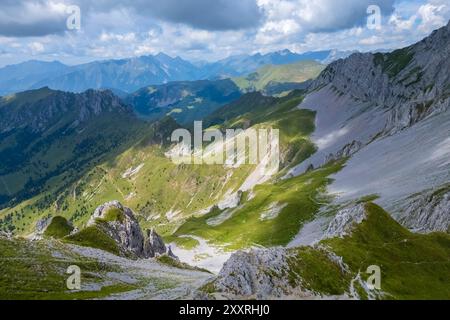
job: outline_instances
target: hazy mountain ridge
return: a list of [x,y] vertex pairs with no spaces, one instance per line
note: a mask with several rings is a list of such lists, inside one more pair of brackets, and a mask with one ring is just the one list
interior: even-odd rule
[[163,53],[126,59],[98,61],[73,66],[69,66],[56,62],[31,61],[6,67],[0,69],[0,95],[41,88],[47,86],[53,89],[74,92],[82,92],[89,89],[110,89],[114,91],[131,93],[146,86],[153,85],[159,85],[175,81],[189,81],[228,78],[234,76],[240,76],[250,73],[267,64],[280,65],[294,63],[299,61],[312,60],[320,61],[335,56],[336,52],[332,51],[316,52],[296,54],[286,50],[263,55],[259,54],[240,56],[233,56],[217,62],[192,63],[179,57],[173,58]]
[[65,73],[69,67],[68,66],[56,61],[52,62],[47,62],[32,60],[23,63],[7,66],[0,69],[0,95],[4,95],[16,92],[26,91],[32,88],[37,83],[47,78]]

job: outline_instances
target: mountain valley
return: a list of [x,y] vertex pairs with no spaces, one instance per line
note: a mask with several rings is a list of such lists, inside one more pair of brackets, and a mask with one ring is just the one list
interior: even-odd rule
[[[0,99],[0,253],[0,297],[24,299],[366,299],[450,299],[450,285],[450,27],[450,23],[414,45],[386,53],[355,53],[324,65],[331,52],[300,55],[285,50],[275,54],[235,57],[204,67],[164,55],[88,64],[64,73],[62,65],[52,63],[56,77],[48,81],[47,75],[32,74],[23,85],[31,88],[10,87]],[[178,150],[171,137],[175,129],[193,130],[193,122],[199,120],[207,130],[240,129],[243,136],[251,130],[279,129],[280,169],[271,176],[262,174],[260,164],[175,164],[169,156]],[[83,273],[81,289],[72,293],[64,288],[68,266],[79,265]],[[381,270],[381,287],[368,285],[373,266]],[[144,65],[155,69],[154,74],[134,73]],[[214,141],[207,147],[214,148],[230,142]],[[106,88],[124,90],[121,98]],[[109,82],[98,80],[105,75]]]

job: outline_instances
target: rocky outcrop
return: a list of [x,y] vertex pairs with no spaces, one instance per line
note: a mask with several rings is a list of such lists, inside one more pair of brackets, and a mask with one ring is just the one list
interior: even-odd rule
[[0,231],[0,239],[4,239],[11,240],[13,237],[14,236],[10,233],[4,231]]
[[127,252],[131,252],[140,257],[143,257],[143,250],[144,236],[137,220],[131,209],[124,207],[117,201],[112,201],[98,207],[95,211],[88,223],[88,226],[97,225],[101,227],[103,231],[116,241],[121,248]]
[[43,218],[37,221],[35,228],[34,237],[36,239],[42,237],[45,231],[50,224],[52,218],[50,217],[46,217],[48,218]]
[[177,257],[173,254],[170,248],[167,248],[162,239],[154,230],[148,230],[145,237],[143,233],[138,221],[135,216],[132,210],[124,206],[117,201],[112,201],[98,207],[88,223],[88,226],[95,226],[99,228],[115,241],[118,245],[122,252],[129,253],[139,258],[153,258],[162,255],[167,254],[175,259]]
[[398,219],[401,224],[415,232],[425,233],[436,232],[450,232],[450,186],[447,186],[437,191],[430,191],[415,197],[413,201],[407,202],[405,206],[399,210],[401,213]]
[[291,288],[287,280],[283,275],[287,268],[287,251],[282,248],[273,248],[265,250],[256,249],[246,252],[242,251],[234,253],[224,265],[214,284],[217,291],[225,294],[243,297],[262,299],[270,297],[280,297],[292,293],[293,288]]
[[144,249],[143,247],[145,257],[151,257],[160,256],[166,254],[171,257],[177,259],[177,258],[173,253],[169,245],[167,248],[162,238],[158,235],[154,229],[150,229],[152,230],[147,230],[147,234],[146,238],[144,242]]
[[[268,249],[254,249],[247,252],[237,252],[227,261],[217,278],[210,285],[215,289],[213,297],[231,299],[238,298],[263,300],[272,299],[317,299],[326,298],[326,294],[310,287],[310,281],[315,281],[308,277],[303,277],[304,268],[310,268],[311,256],[318,257],[320,262],[334,266],[336,278],[343,277],[350,279],[351,271],[342,258],[320,245],[310,247],[286,249],[281,247]],[[358,294],[353,292],[352,283],[349,279],[347,289],[339,295],[327,297],[331,299],[350,299],[359,298]]]
[[363,203],[362,204],[354,205],[339,211],[334,218],[330,223],[322,239],[334,238],[338,237],[341,238],[346,236],[350,234],[354,227],[364,221],[366,217],[366,211]]
[[333,161],[337,161],[351,156],[357,152],[363,147],[363,143],[362,143],[358,141],[352,141],[354,142],[348,144],[343,148],[339,151],[337,153],[328,155],[325,160],[325,163],[329,163]]

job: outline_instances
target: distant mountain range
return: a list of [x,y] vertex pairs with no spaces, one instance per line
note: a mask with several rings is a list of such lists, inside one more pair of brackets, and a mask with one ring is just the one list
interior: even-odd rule
[[242,55],[234,56],[218,61],[218,62],[205,65],[205,69],[208,70],[207,75],[210,77],[216,75],[227,75],[232,77],[236,77],[248,74],[254,72],[260,68],[267,65],[282,65],[291,64],[302,61],[314,61],[327,64],[338,59],[347,57],[354,52],[332,50],[309,52],[300,54],[294,53],[289,50],[280,51],[266,54]]
[[187,81],[170,82],[166,84],[147,86],[131,94],[122,96],[127,103],[132,106],[138,115],[148,120],[156,120],[169,115],[182,125],[190,124],[195,120],[201,120],[213,113],[219,108],[240,98],[242,94],[250,92],[261,91],[265,94],[274,96],[286,94],[294,89],[306,89],[313,78],[314,80],[326,66],[316,61],[301,61],[292,64],[280,65],[265,65],[256,71],[244,76],[230,79]]
[[110,89],[119,95],[133,92],[148,85],[158,85],[176,81],[191,81],[213,79],[219,79],[242,76],[253,72],[265,65],[282,65],[295,63],[301,61],[313,60],[323,63],[328,63],[338,58],[344,57],[351,54],[347,52],[329,51],[309,52],[302,54],[294,53],[287,50],[272,53],[249,55],[233,56],[217,62],[203,62],[194,64],[179,57],[173,58],[163,53],[126,59],[98,61],[74,66],[68,66],[58,62],[30,61],[15,65],[7,66],[0,69],[0,96],[18,92],[42,88],[47,86],[52,89],[73,92],[82,92],[89,89]]

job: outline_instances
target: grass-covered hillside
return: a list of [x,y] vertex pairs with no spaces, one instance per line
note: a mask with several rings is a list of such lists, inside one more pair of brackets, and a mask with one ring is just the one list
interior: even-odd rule
[[[281,65],[267,65],[260,68],[255,72],[243,77],[233,78],[233,80],[239,88],[245,92],[256,91],[260,91],[274,93],[273,90],[277,85],[285,84],[302,83],[315,78],[325,69],[325,66],[315,61],[301,61],[293,64]],[[281,92],[282,86],[277,90]]]
[[369,203],[366,204],[367,218],[354,230],[350,236],[323,241],[324,245],[330,247],[332,251],[343,258],[344,262],[348,265],[351,272],[355,275],[360,272],[363,279],[367,279],[368,275],[364,273],[369,265],[379,265],[382,272],[382,293],[381,298],[390,299],[450,299],[450,235],[443,233],[433,233],[425,235],[412,233],[393,220],[389,214],[377,205]]
[[208,240],[218,245],[226,245],[227,249],[233,250],[257,246],[263,246],[268,247],[282,245],[286,245],[297,235],[303,224],[312,220],[323,205],[327,204],[330,199],[324,196],[327,185],[332,181],[328,177],[342,168],[342,163],[335,163],[314,172],[286,180],[280,180],[274,183],[268,183],[257,186],[249,193],[245,193],[240,205],[236,208],[221,210],[216,208],[206,215],[190,218],[175,232],[174,237],[181,237],[181,241],[190,236],[197,236]]
[[[151,125],[137,119],[130,108],[123,103],[109,91],[100,92],[88,91],[82,94],[65,93],[44,88],[1,98],[0,108],[0,224],[2,229],[19,233],[26,232],[25,226],[12,223],[13,220],[33,220],[42,214],[44,208],[52,206],[58,210],[57,195],[75,182],[92,168],[112,156],[119,154],[135,143],[134,141],[151,130]],[[33,208],[27,207],[32,200]],[[8,210],[17,206],[18,210]]]
[[[412,233],[393,220],[391,216],[379,206],[369,202],[363,205],[365,213],[362,222],[353,222],[345,233],[321,241],[315,245],[284,249],[279,248],[268,251],[257,251],[241,254],[239,259],[246,267],[229,265],[215,281],[204,286],[203,290],[209,293],[219,293],[233,296],[245,294],[247,298],[258,297],[301,297],[305,298],[318,297],[336,299],[381,299],[385,300],[412,299],[450,299],[450,235],[443,233],[435,233],[424,235]],[[376,265],[380,271],[379,283],[372,283],[370,278]],[[264,265],[265,256],[272,262]],[[368,284],[375,284],[381,286],[371,288]]]
[[[0,237],[0,300],[63,300],[98,299],[189,299],[189,291],[197,288],[207,279],[211,277],[209,273],[197,270],[186,270],[186,266],[180,263],[169,267],[166,260],[160,262],[151,260],[141,261],[134,261],[112,255],[103,251],[75,246],[65,243],[52,240],[37,241],[33,242],[18,239],[12,240],[5,239]],[[80,268],[80,289],[68,289],[67,282],[73,273],[66,273],[72,265]]]
[[[232,167],[220,165],[176,165],[165,155],[170,148],[169,138],[172,131],[179,127],[172,119],[166,118],[156,124],[148,127],[145,132],[134,145],[117,155],[112,154],[91,168],[73,183],[61,184],[59,180],[54,180],[47,190],[17,205],[4,208],[0,213],[1,225],[6,229],[13,225],[17,234],[27,234],[32,233],[36,220],[50,216],[61,216],[71,221],[74,225],[79,227],[85,224],[96,207],[108,201],[117,200],[135,211],[143,227],[153,227],[166,238],[175,239],[177,235],[185,235],[183,231],[191,222],[187,219],[204,215],[222,200],[239,189],[255,169],[255,165],[243,165],[239,167]],[[302,98],[302,92],[294,92],[285,98],[270,98],[257,93],[248,94],[232,104],[222,108],[205,121],[205,127],[212,126],[222,129],[227,128],[280,128],[281,169],[288,168],[309,156],[316,149],[308,139],[314,128],[314,112],[296,109]],[[286,242],[288,237],[298,231],[302,221],[295,219],[289,223],[288,232],[279,239],[275,236],[281,229],[282,221],[289,220],[289,212],[296,211],[300,200],[295,200],[295,193],[282,195],[284,188],[289,188],[287,184],[269,185],[260,188],[255,199],[249,205],[264,207],[269,206],[278,201],[283,205],[293,202],[290,206],[283,209],[286,213],[280,214],[280,219],[269,219],[263,222],[253,216],[254,234],[245,239],[235,239],[236,245],[241,246],[254,242],[279,244]],[[269,224],[273,225],[275,240],[257,238],[258,228],[263,228]],[[326,186],[326,175],[318,174],[317,185]],[[316,209],[312,208],[306,212],[301,213],[302,219],[310,218]],[[264,192],[272,194],[271,188],[274,188],[272,199],[265,199]],[[217,233],[216,241],[221,242],[222,235]],[[226,119],[216,117],[216,115],[226,116]],[[286,182],[293,185],[296,181]],[[306,185],[300,189],[307,189]]]

